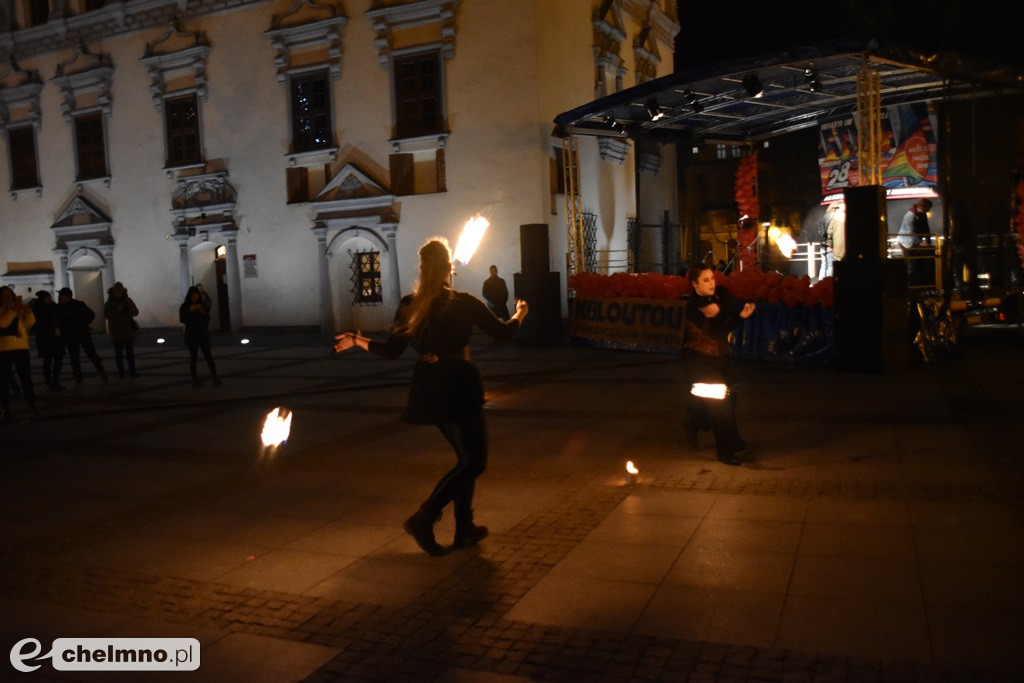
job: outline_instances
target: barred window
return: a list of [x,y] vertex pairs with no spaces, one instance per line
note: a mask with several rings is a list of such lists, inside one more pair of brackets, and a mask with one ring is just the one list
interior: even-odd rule
[[382,302],[382,291],[380,265],[380,252],[374,251],[353,253],[353,272],[355,303],[362,305]]

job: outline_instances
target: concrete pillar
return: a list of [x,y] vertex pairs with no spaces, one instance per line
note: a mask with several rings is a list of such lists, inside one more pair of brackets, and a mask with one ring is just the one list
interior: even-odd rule
[[240,332],[243,324],[240,269],[237,251],[237,234],[233,232],[222,233],[226,243],[226,251],[225,255],[228,284],[228,293],[230,322],[231,332],[236,333]]
[[191,283],[189,246],[187,234],[176,234],[172,235],[178,243],[179,251],[179,275],[180,295],[179,300],[183,302]]
[[[60,283],[60,288],[69,287],[68,264],[68,252],[66,248],[57,248],[52,251],[58,256],[59,262],[58,282]],[[53,297],[55,301],[57,297],[57,292],[53,292]]]
[[391,275],[387,280],[386,293],[384,299],[388,320],[392,319],[401,299],[401,286],[396,239],[398,223],[386,223],[381,225],[381,230],[386,240],[387,246],[389,268]]
[[116,281],[113,255],[114,251],[114,245],[108,245],[98,245],[97,249],[103,257],[104,261],[104,266],[102,274],[102,287],[105,301],[106,295],[106,291],[113,286]]
[[333,334],[334,323],[330,288],[329,267],[327,255],[327,239],[328,228],[318,224],[313,230],[317,243],[317,257],[319,292],[319,312],[321,332],[325,334]]

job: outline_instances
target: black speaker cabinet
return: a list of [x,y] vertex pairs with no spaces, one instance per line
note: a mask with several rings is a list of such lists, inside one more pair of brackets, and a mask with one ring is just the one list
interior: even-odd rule
[[547,224],[521,224],[520,229],[521,261],[521,273],[549,273],[549,237]]
[[845,225],[845,251],[844,260],[859,259],[881,259],[886,257],[888,230],[885,191],[882,186],[870,186],[852,187],[844,189],[844,199],[846,212]]
[[909,331],[909,305],[906,293],[906,269],[901,260],[847,259],[835,263],[835,318],[836,360],[840,370],[878,373],[905,368],[909,362],[911,341]]
[[539,273],[514,273],[514,298],[525,300],[529,306],[528,314],[521,324],[516,340],[520,346],[560,346],[562,341],[561,295],[560,272]]

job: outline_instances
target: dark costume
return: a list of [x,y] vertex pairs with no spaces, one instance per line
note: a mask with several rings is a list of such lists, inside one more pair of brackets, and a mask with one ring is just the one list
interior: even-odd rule
[[[179,308],[179,320],[184,326],[184,342],[189,351],[189,368],[194,386],[201,386],[197,373],[198,354],[201,350],[215,385],[220,385],[211,351],[209,327],[210,317],[210,306],[208,297],[204,297],[195,286],[189,288],[185,300]],[[194,291],[200,295],[197,301],[192,301],[191,295]]]
[[43,361],[43,368],[44,380],[48,388],[56,390],[62,388],[57,382],[53,371],[55,359],[60,349],[60,344],[57,334],[57,326],[58,304],[48,297],[41,297],[37,294],[36,298],[29,304],[35,316],[36,323],[32,330],[35,339],[37,354]]
[[434,521],[449,502],[453,502],[456,522],[456,545],[459,544],[460,529],[472,529],[472,503],[476,479],[485,471],[487,460],[487,434],[483,415],[484,391],[479,370],[468,354],[472,329],[476,327],[496,339],[507,340],[513,337],[519,325],[518,320],[501,322],[480,300],[469,294],[444,288],[431,304],[430,310],[415,337],[402,332],[406,307],[411,301],[411,295],[403,298],[396,313],[396,323],[386,342],[369,342],[368,351],[380,356],[396,359],[409,344],[420,355],[413,371],[408,403],[402,417],[404,421],[419,424],[435,424],[456,452],[458,462],[439,482],[418,513],[422,518]]
[[65,349],[69,357],[72,371],[76,384],[80,384],[82,380],[80,360],[80,349],[89,359],[105,384],[107,377],[100,358],[94,347],[90,326],[95,317],[94,311],[82,301],[73,298],[68,300],[58,303],[57,322],[58,335],[60,343],[54,360],[53,373],[53,382],[58,385]]
[[138,326],[134,319],[139,313],[137,306],[122,287],[115,286],[111,295],[107,300],[104,307],[104,314],[108,322],[109,339],[113,343],[115,354],[115,361],[119,376],[124,378],[124,363],[127,358],[128,369],[131,377],[137,377],[134,353],[134,345],[137,334]]
[[[686,386],[688,419],[685,427],[691,443],[695,442],[697,431],[710,429],[714,433],[717,457],[725,462],[735,461],[734,452],[746,447],[738,432],[735,417],[736,396],[729,367],[729,335],[739,321],[743,303],[737,300],[722,287],[718,287],[712,297],[690,294],[685,310],[685,329],[683,353],[688,383],[726,384],[730,389],[724,399],[694,397]],[[700,309],[712,303],[718,304],[720,310],[716,316],[709,318]]]
[[495,274],[484,281],[482,289],[482,293],[487,303],[488,308],[497,316],[504,321],[509,319],[510,315],[507,305],[509,293],[505,280]]

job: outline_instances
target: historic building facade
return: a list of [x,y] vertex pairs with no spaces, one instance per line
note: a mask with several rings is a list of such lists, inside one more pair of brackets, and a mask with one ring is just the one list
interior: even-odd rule
[[[402,293],[411,290],[418,265],[417,250],[426,238],[440,233],[455,242],[464,222],[479,212],[492,224],[475,258],[457,271],[456,287],[478,294],[491,263],[509,280],[520,267],[520,224],[548,224],[551,270],[565,273],[567,244],[560,164],[562,142],[552,135],[554,116],[599,96],[671,72],[673,39],[679,29],[674,0],[146,0],[0,0],[0,255],[1,281],[28,298],[37,290],[69,286],[97,311],[114,281],[122,281],[140,308],[143,327],[177,326],[177,309],[189,284],[201,283],[215,296],[214,327],[223,330],[264,327],[385,330]],[[657,221],[676,206],[672,150],[640,154],[624,141],[587,138],[580,141],[581,203],[594,226],[591,256],[624,251],[629,222]],[[597,256],[597,267],[617,269],[614,259]],[[635,215],[641,185],[643,211],[651,216]]]

